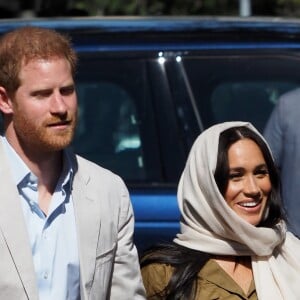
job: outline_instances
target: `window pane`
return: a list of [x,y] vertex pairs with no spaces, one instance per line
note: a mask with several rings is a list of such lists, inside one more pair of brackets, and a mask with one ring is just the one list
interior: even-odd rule
[[236,81],[223,83],[216,86],[212,93],[210,102],[213,118],[215,123],[231,120],[249,121],[256,125],[256,127],[262,130],[263,129],[274,106],[281,94],[287,91],[295,88],[295,84],[287,82],[265,81]]
[[287,56],[262,55],[214,56],[212,55],[203,57],[199,56],[184,60],[184,64],[204,127],[206,128],[215,123],[226,121],[240,120],[252,122],[261,132],[279,96],[287,91],[300,86],[300,61],[297,57]]
[[90,56],[83,56],[80,60],[80,67],[76,81],[79,104],[79,123],[73,145],[77,153],[118,174],[129,183],[144,183],[161,180],[157,144],[155,131],[155,124],[152,120],[152,114],[148,89],[149,89],[145,62],[141,60],[127,59],[100,59],[94,55]]
[[80,121],[78,125],[77,132],[74,143],[77,153],[120,174],[124,176],[129,180],[137,178],[145,179],[145,172],[139,127],[137,123],[137,115],[135,106],[133,101],[125,90],[115,84],[107,82],[99,82],[97,83],[83,83],[78,85],[79,111]]

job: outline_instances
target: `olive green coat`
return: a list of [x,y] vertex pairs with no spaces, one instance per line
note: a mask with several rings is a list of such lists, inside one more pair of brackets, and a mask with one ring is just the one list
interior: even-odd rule
[[[213,260],[209,260],[201,270],[198,275],[198,286],[196,300],[215,300],[219,299],[234,300],[257,300],[257,296],[254,283],[253,280],[246,295],[235,281]],[[148,299],[150,299],[149,297],[164,289],[170,278],[173,270],[171,266],[163,264],[152,264],[142,268],[142,275],[147,294]],[[162,299],[158,297],[151,297],[151,299]]]

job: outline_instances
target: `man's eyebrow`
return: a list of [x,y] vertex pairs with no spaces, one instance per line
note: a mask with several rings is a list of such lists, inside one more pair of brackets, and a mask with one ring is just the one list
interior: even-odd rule
[[61,89],[65,89],[74,88],[75,90],[75,84],[73,83],[71,84],[70,84],[60,87],[60,91]]
[[42,89],[37,89],[32,91],[32,92],[29,94],[33,96],[41,94],[45,94],[52,93],[53,89],[51,88],[40,88]]

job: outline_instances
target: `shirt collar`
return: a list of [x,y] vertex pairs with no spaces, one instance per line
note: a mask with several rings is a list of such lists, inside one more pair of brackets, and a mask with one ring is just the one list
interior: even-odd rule
[[[7,155],[9,163],[12,168],[12,174],[14,182],[17,185],[24,180],[25,177],[27,177],[29,182],[37,182],[37,177],[31,171],[7,140],[5,136],[1,136],[2,141],[4,146],[4,150]],[[69,187],[73,186],[72,185],[74,171],[74,167],[71,160],[69,152],[64,150],[63,153],[63,167],[61,175],[57,184],[57,188],[58,187],[64,186],[69,183]]]
[[72,165],[72,161],[70,158],[69,152],[67,151],[63,151],[63,168],[61,174],[61,175],[57,184],[57,189],[65,191],[68,187],[69,191],[70,191],[72,184],[74,173],[74,169]]
[[212,283],[220,287],[225,290],[229,291],[232,294],[236,294],[242,296],[242,297],[247,296],[248,300],[252,294],[257,292],[256,291],[255,284],[253,278],[247,293],[245,293],[242,289],[234,280],[217,262],[212,259],[210,259],[203,267],[200,271],[199,276]]
[[7,155],[9,164],[11,167],[12,174],[14,182],[17,186],[24,178],[25,177],[30,175],[27,175],[31,173],[31,171],[30,170],[13,148],[9,143],[6,138],[2,136],[1,138],[4,146],[4,150]]

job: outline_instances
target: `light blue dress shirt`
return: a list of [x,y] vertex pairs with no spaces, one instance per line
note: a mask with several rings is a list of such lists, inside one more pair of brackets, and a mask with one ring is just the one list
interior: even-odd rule
[[66,151],[64,154],[64,163],[63,170],[59,179],[52,197],[47,216],[43,213],[38,204],[38,182],[37,178],[29,169],[19,156],[10,145],[5,137],[1,137],[4,142],[4,147],[10,163],[14,180],[18,189],[30,240],[39,293],[40,300],[76,300],[80,299],[80,278],[78,249],[75,219],[71,191],[73,175],[73,170]]

